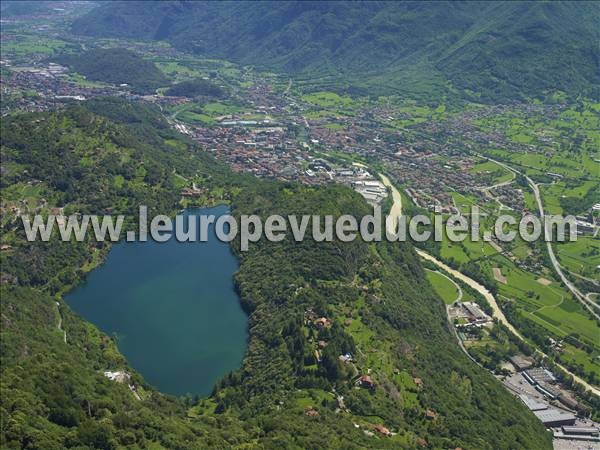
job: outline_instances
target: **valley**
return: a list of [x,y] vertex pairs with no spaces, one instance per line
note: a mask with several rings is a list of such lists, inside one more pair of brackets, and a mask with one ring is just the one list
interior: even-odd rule
[[[483,81],[448,59],[452,53],[460,62],[480,31],[480,19],[456,10],[468,35],[430,55],[415,42],[414,55],[379,67],[376,75],[358,70],[351,76],[303,63],[301,47],[269,64],[252,64],[241,48],[208,50],[220,31],[189,46],[179,28],[160,39],[129,33],[105,36],[86,16],[93,4],[60,2],[55,10],[3,19],[1,71],[3,133],[1,239],[3,310],[9,310],[5,342],[10,342],[4,388],[12,404],[10,430],[2,444],[42,440],[34,429],[51,429],[52,441],[99,448],[206,448],[273,448],[287,441],[299,448],[544,448],[572,442],[559,426],[537,414],[527,397],[570,416],[577,425],[598,426],[600,409],[600,102],[590,90],[540,77],[537,85],[522,67],[518,83],[504,83],[505,67],[494,66],[497,89],[482,89]],[[110,265],[124,244],[69,243],[28,246],[17,224],[20,214],[130,213],[140,201],[171,215],[184,208],[227,208],[234,214],[369,214],[376,205],[391,215],[470,218],[480,209],[478,240],[413,242],[305,242],[254,242],[247,254],[232,241],[232,254],[211,257],[206,268],[185,267],[170,289],[146,279],[138,294],[127,295],[128,272]],[[579,224],[576,242],[502,241],[492,235],[497,217],[508,214],[518,222],[525,215],[572,214]],[[36,409],[50,408],[51,414],[28,411],[20,423],[15,417],[29,391],[18,380],[23,366],[35,367],[28,350],[61,345],[59,355],[80,371],[75,376],[60,364],[71,389],[44,378],[51,388],[37,399]],[[180,295],[232,300],[215,321],[198,304],[182,306],[202,318],[171,316],[160,299]],[[169,328],[170,346],[131,349],[127,331]],[[221,277],[226,294],[190,284],[194,270],[211,273],[210,263],[222,257],[236,263],[204,280],[204,286]],[[106,283],[114,283],[113,311],[97,310]],[[44,347],[15,330],[36,324],[42,330]],[[551,372],[553,381],[528,382],[524,370]],[[148,9],[174,17],[180,16],[179,6],[164,3]],[[107,435],[116,444],[93,444],[94,437]],[[587,68],[572,83],[587,87]],[[55,366],[55,356],[47,351],[42,367]],[[437,67],[429,78],[414,75],[424,68]],[[218,348],[229,360],[209,362]],[[153,430],[133,431],[139,423],[154,423]],[[156,307],[140,315],[144,297]],[[248,55],[272,54],[259,44]],[[204,15],[191,5],[188,20]],[[471,312],[451,315],[471,304],[479,319]],[[173,358],[172,374],[159,364]],[[500,418],[511,431],[504,434],[495,421]],[[354,53],[344,46],[332,59]],[[152,275],[154,263],[138,261]],[[44,313],[52,308],[52,324],[46,324]],[[38,373],[27,382],[39,389]],[[124,311],[118,303],[136,297]],[[160,28],[153,17],[145,30]],[[361,30],[350,41],[362,45]],[[59,392],[73,389],[72,401]],[[314,51],[327,53],[320,40]],[[55,305],[60,305],[57,331]]]

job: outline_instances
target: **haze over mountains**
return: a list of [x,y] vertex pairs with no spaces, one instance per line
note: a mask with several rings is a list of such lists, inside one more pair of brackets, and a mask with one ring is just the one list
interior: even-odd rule
[[137,2],[111,2],[92,11],[75,22],[72,29],[76,33],[91,36],[166,40],[178,48],[204,55],[286,72],[305,77],[344,79],[357,86],[377,86],[380,90],[401,91],[408,85],[412,91],[437,89],[440,93],[453,92],[484,100],[517,99],[543,96],[549,91],[594,95],[600,85],[597,43],[600,35],[596,26],[600,17],[599,8],[592,2],[493,2],[365,2],[349,3],[335,2],[152,2],[141,5]]

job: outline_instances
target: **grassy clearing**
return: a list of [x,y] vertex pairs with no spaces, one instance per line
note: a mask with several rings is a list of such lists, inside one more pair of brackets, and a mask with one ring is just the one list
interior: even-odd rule
[[164,61],[158,60],[154,61],[157,67],[164,73],[170,77],[173,77],[177,80],[182,79],[199,77],[204,75],[202,72],[176,61]]
[[333,401],[333,394],[320,389],[308,389],[306,390],[298,391],[295,398],[295,402],[296,406],[302,409],[312,407],[320,407],[323,401]]
[[514,174],[510,171],[501,166],[494,162],[490,161],[486,161],[481,163],[477,164],[471,168],[470,172],[475,174],[486,175],[491,177],[491,184],[496,184],[506,182],[511,180],[514,178]]
[[204,105],[202,108],[203,113],[209,116],[213,117],[225,115],[236,114],[243,112],[244,108],[234,105],[230,105],[219,102],[212,102]]
[[499,295],[504,298],[514,300],[522,313],[554,334],[560,337],[564,337],[568,335],[577,335],[594,347],[600,348],[598,341],[599,328],[597,324],[586,315],[581,305],[574,300],[571,295],[555,282],[548,286],[537,282],[539,276],[525,271],[516,267],[511,261],[504,257],[498,255],[491,261],[486,261],[482,268],[491,276],[493,267],[501,267],[503,275],[507,278],[507,284],[498,283]]
[[447,304],[451,304],[458,299],[459,295],[459,291],[457,288],[447,277],[436,271],[427,270],[427,277],[429,281],[440,298]]
[[324,108],[352,108],[358,105],[351,97],[345,96],[341,96],[337,93],[325,91],[321,91],[303,95],[302,100],[313,105]]
[[590,354],[569,344],[565,344],[563,348],[563,352],[561,355],[561,360],[571,365],[577,366],[586,372],[590,372],[595,373],[597,377],[600,377],[600,352],[595,351]]

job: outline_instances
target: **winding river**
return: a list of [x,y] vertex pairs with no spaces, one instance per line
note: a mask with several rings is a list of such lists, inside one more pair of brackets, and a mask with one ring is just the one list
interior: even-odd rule
[[[476,281],[462,273],[450,267],[438,259],[422,250],[415,248],[416,253],[423,259],[429,261],[453,277],[469,286],[478,292],[484,297],[491,307],[493,311],[493,317],[504,325],[516,336],[521,340],[529,344],[507,319],[490,291],[482,285]],[[392,211],[396,214],[401,214],[402,207],[400,194],[396,187],[392,184],[388,178],[381,174],[380,175],[385,185],[391,189],[393,201]],[[600,397],[600,390],[596,386],[592,385],[570,371],[562,365],[555,362],[558,367],[570,375],[573,379],[595,395]],[[394,233],[395,223],[387,224],[389,228],[390,233]],[[546,354],[539,349],[535,349],[536,353],[548,358]]]

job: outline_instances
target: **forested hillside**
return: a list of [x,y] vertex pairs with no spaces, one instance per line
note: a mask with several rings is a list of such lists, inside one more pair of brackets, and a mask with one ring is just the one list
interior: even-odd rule
[[168,95],[176,96],[199,97],[207,97],[220,98],[225,96],[225,91],[217,85],[207,80],[201,79],[192,79],[194,80],[185,81],[175,84],[165,92]]
[[583,93],[593,96],[599,86],[598,53],[600,6],[593,2],[352,2],[289,2],[267,3],[237,2],[178,2],[172,1],[140,5],[135,2],[113,2],[105,4],[74,22],[72,30],[76,33],[93,36],[167,40],[177,47],[211,57],[220,57],[245,64],[287,71],[298,76],[348,81],[353,85],[382,91],[403,92],[410,86],[411,91],[452,92],[486,101],[512,98],[541,97],[548,91],[562,90],[572,95]]
[[131,86],[132,91],[143,94],[150,94],[160,87],[166,86],[170,83],[163,73],[151,62],[144,59],[132,51],[121,48],[96,48],[80,54],[65,54],[57,57],[56,61],[68,67],[93,81],[100,81],[113,84],[127,84]]
[[[155,448],[159,449],[254,448],[312,448],[413,448],[417,447],[479,449],[550,448],[550,437],[533,415],[511,397],[493,377],[467,360],[457,347],[446,325],[442,303],[433,293],[410,245],[296,241],[291,238],[278,243],[262,241],[243,254],[233,247],[242,262],[235,281],[249,319],[249,346],[241,368],[218,383],[211,398],[196,401],[168,398],[147,385],[118,352],[115,342],[71,312],[60,296],[100,261],[109,247],[93,243],[27,243],[19,226],[12,220],[14,212],[2,214],[3,242],[11,247],[2,253],[1,399],[1,448],[77,449]],[[315,187],[261,181],[232,174],[169,129],[156,111],[117,100],[97,100],[62,112],[26,114],[5,119],[2,124],[2,196],[4,204],[32,212],[64,207],[64,212],[131,213],[140,201],[162,212],[178,209],[179,190],[193,180],[204,190],[203,204],[231,201],[233,214],[365,214],[369,210],[360,196],[343,186]],[[127,386],[105,379],[102,370],[127,369],[142,400],[137,400]],[[393,437],[371,433],[378,424],[393,430]],[[339,355],[348,352],[354,355],[353,364],[341,364]],[[326,326],[315,327],[312,315],[328,319]],[[357,380],[369,372],[370,384]],[[331,392],[344,396],[343,407]],[[319,362],[314,350],[322,351]]]
[[[206,185],[223,170],[200,153],[195,154],[189,144],[174,134],[155,110],[114,100],[97,100],[62,112],[20,115],[2,120],[2,242],[5,247],[1,254],[1,340],[0,447],[10,449],[28,448],[45,450],[71,448],[90,449],[145,448],[159,441],[164,448],[192,448],[190,442],[202,441],[202,448],[227,446],[224,436],[244,436],[244,430],[225,416],[213,417],[209,424],[201,420],[190,422],[185,420],[186,402],[167,398],[153,390],[128,365],[117,349],[114,341],[74,314],[62,300],[60,294],[82,280],[86,272],[103,260],[109,245],[94,242],[66,243],[58,241],[27,243],[15,215],[21,213],[48,213],[51,208],[62,208],[65,214],[118,212],[134,215],[140,202],[157,211],[175,211],[183,176],[206,177]],[[109,369],[124,369],[130,372],[144,401],[137,401],[127,386],[109,381],[101,372]],[[101,110],[105,116],[94,114],[89,110]]]

